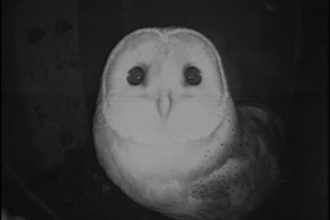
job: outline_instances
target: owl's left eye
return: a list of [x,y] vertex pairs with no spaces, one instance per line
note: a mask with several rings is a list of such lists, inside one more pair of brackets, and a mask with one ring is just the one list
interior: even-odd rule
[[145,74],[144,70],[140,67],[136,66],[137,67],[134,67],[128,71],[127,82],[132,85],[137,85],[141,84],[144,80],[145,76]]
[[201,83],[202,77],[200,74],[200,70],[197,68],[193,66],[188,66],[190,67],[186,68],[184,74],[185,78],[185,82],[190,85],[197,85]]

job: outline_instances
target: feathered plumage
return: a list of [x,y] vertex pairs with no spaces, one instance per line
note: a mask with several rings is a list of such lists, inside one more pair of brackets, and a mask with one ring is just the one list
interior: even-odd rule
[[104,69],[94,120],[93,133],[98,160],[107,174],[118,187],[137,203],[176,219],[211,220],[227,220],[236,219],[257,207],[272,189],[279,175],[278,156],[283,144],[280,140],[282,130],[279,119],[263,110],[253,107],[235,107],[230,94],[220,56],[212,43],[204,36],[193,30],[182,28],[149,28],[135,31],[121,40],[111,53]]

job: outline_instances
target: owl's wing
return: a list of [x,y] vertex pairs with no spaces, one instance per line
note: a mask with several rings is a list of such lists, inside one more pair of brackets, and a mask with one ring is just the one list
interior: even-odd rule
[[[245,128],[243,129],[248,131],[252,129],[255,129],[257,133],[254,134],[261,137],[259,138],[264,138],[269,144],[269,149],[267,149],[268,152],[273,153],[279,156],[282,154],[285,148],[286,144],[285,129],[282,120],[269,108],[263,107],[265,108],[260,108],[249,106],[242,107],[237,108],[238,113],[241,117],[241,123]],[[244,136],[244,131],[243,134]]]
[[273,114],[261,109],[253,107],[241,107],[237,109],[238,128],[239,132],[236,138],[237,142],[232,144],[233,151],[231,155],[224,164],[206,176],[203,177],[191,184],[192,193],[192,197],[202,202],[203,205],[199,208],[201,213],[206,213],[210,219],[215,219],[219,217],[226,219],[234,219],[241,214],[248,212],[259,206],[276,185],[279,175],[278,159],[284,143],[282,135],[284,131],[280,120]]

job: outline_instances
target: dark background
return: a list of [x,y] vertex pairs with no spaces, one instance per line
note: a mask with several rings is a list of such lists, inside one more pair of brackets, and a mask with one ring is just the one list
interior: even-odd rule
[[48,0],[1,0],[1,47],[1,113],[2,205],[11,213],[22,215],[30,219],[167,219],[135,204],[119,191],[104,174],[95,159],[91,133],[91,125],[101,73],[109,52],[122,37],[137,28],[151,26],[184,26],[198,30],[213,41],[221,55],[234,99],[237,104],[265,104],[271,106],[283,119],[287,128],[288,144],[283,160],[283,178],[279,189],[262,208],[252,215],[251,219],[288,219],[292,220],[327,219],[328,195],[328,1],[323,0],[307,1],[270,0],[266,1],[248,0],[216,0],[205,1],[195,0],[141,1],[125,0],[121,1],[109,0]]

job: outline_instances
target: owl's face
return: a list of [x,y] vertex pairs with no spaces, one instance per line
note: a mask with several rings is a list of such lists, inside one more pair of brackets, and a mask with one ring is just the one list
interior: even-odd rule
[[142,29],[131,34],[124,38],[115,48],[108,59],[103,75],[102,83],[101,100],[103,107],[103,112],[110,127],[119,135],[125,138],[129,138],[139,143],[152,144],[163,142],[172,143],[184,143],[188,141],[194,141],[209,136],[221,122],[229,94],[220,58],[213,45],[204,37],[197,32],[186,29]]

